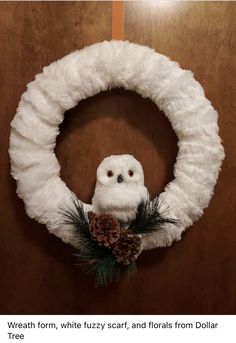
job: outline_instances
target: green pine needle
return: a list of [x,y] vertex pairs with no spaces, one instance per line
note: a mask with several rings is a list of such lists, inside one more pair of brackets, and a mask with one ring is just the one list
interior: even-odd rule
[[161,228],[162,225],[168,223],[175,224],[177,223],[175,219],[173,219],[165,217],[163,211],[162,214],[159,211],[160,206],[159,197],[156,197],[152,200],[143,201],[138,207],[136,217],[132,223],[130,224],[129,229],[133,234],[144,234],[151,233]]
[[[85,272],[90,273],[95,273],[95,284],[97,287],[102,286],[106,286],[108,283],[119,280],[122,272],[125,269],[124,266],[117,262],[114,255],[109,251],[106,255],[100,258],[91,258],[91,256],[82,256],[78,253],[77,256],[79,261],[79,265],[82,267]],[[127,274],[131,275],[134,271],[133,264],[126,268]]]

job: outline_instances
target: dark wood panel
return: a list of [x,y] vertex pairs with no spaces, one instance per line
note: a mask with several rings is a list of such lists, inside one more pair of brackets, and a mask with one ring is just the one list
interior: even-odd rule
[[219,112],[219,122],[220,132],[226,152],[226,156],[214,196],[205,214],[184,236],[183,240],[164,253],[159,261],[159,252],[153,253],[152,257],[145,255],[145,263],[155,256],[157,260],[152,264],[153,268],[145,270],[146,280],[153,272],[153,282],[149,287],[144,280],[140,285],[140,290],[145,288],[153,302],[146,300],[150,304],[145,308],[153,313],[236,313],[236,276],[235,272],[236,250],[236,180],[235,176],[236,166],[236,120],[235,116],[236,106],[236,42],[235,38],[236,30],[236,2],[174,2],[142,1],[140,2],[126,2],[126,11],[125,39],[141,44],[149,45],[161,53],[180,63],[183,68],[192,70],[195,74],[196,79],[202,84],[208,97]]
[[[0,313],[86,313],[93,311],[86,307],[89,294],[94,291],[91,283],[91,290],[86,291],[87,278],[80,273],[74,265],[73,250],[48,233],[43,226],[28,218],[25,213],[23,203],[15,194],[16,186],[9,173],[9,164],[8,147],[10,124],[15,112],[21,94],[25,89],[27,83],[31,81],[36,73],[40,72],[43,66],[60,58],[74,50],[96,42],[111,38],[111,2],[29,2],[25,3],[0,2],[0,45],[1,49],[0,60],[1,97],[0,106],[0,141],[0,185],[1,189],[0,224],[1,229],[0,250],[0,268],[1,272],[0,285]],[[66,173],[66,156],[64,156],[63,166]]]

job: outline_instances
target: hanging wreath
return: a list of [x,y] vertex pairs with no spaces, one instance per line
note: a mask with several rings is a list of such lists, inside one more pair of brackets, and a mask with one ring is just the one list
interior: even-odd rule
[[[87,269],[96,271],[99,283],[104,283],[119,276],[120,271],[125,268],[129,271],[135,269],[135,260],[142,250],[171,245],[173,241],[180,239],[182,232],[201,216],[211,199],[223,158],[224,152],[218,132],[217,113],[205,96],[202,87],[194,78],[192,72],[181,69],[177,63],[147,47],[123,41],[105,41],[72,53],[44,68],[42,73],[38,74],[33,82],[29,83],[26,91],[22,96],[15,116],[11,124],[10,146],[9,151],[11,159],[11,172],[17,183],[17,193],[24,201],[27,214],[47,226],[48,230],[77,249],[80,261]],[[122,87],[136,92],[142,96],[150,98],[168,117],[177,136],[179,150],[174,169],[174,180],[170,182],[159,196],[152,200],[142,194],[134,201],[135,211],[123,213],[111,206],[108,214],[95,200],[93,206],[82,202],[70,191],[60,177],[60,166],[54,152],[59,126],[64,117],[64,112],[75,106],[81,100],[113,87]],[[139,169],[139,186],[143,188],[142,169]],[[124,197],[124,207],[128,208]],[[118,182],[124,177],[121,173]],[[107,175],[113,170],[106,170]]]

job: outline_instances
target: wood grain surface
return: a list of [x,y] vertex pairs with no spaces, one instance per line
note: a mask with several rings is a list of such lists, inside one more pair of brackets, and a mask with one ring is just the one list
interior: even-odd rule
[[[210,100],[219,113],[219,127],[226,155],[214,196],[203,217],[188,230],[181,241],[166,252],[162,260],[153,269],[154,279],[147,291],[151,298],[152,290],[156,289],[156,303],[148,307],[151,312],[166,313],[236,313],[236,176],[236,115],[236,21],[236,2],[181,2],[147,1],[145,2],[127,2],[126,9],[125,39],[152,47],[161,53],[180,63],[181,68],[193,70],[196,79],[204,86],[206,95]],[[152,257],[144,256],[148,260],[152,258],[160,259],[157,250]],[[161,293],[161,300],[157,297]]]
[[[236,251],[236,139],[235,97],[236,91],[235,73],[236,65],[235,26],[236,2],[174,2],[170,5],[146,1],[142,2],[127,2],[125,10],[125,39],[149,46],[179,62],[183,68],[191,69],[204,88],[207,96],[219,112],[220,133],[226,152],[226,157],[212,201],[204,216],[187,231],[181,241],[170,248],[153,250],[142,254],[138,261],[138,272],[134,278],[114,283],[105,288],[95,288],[92,277],[81,272],[75,265],[72,248],[47,232],[45,227],[28,218],[22,202],[15,193],[16,185],[11,177],[8,152],[10,122],[14,116],[19,99],[27,84],[42,67],[72,51],[105,39],[111,39],[111,2],[65,2],[0,3],[0,77],[2,81],[0,96],[0,185],[1,189],[0,224],[1,229],[0,250],[0,313],[12,314],[185,314],[236,313],[236,275],[235,271]],[[61,165],[61,177],[82,200],[89,202],[93,193],[96,169],[100,161],[109,154],[132,153],[143,164],[146,184],[152,195],[163,190],[164,186],[173,178],[173,166],[177,152],[177,139],[167,119],[152,102],[137,95],[120,89],[106,92],[80,102],[75,108],[67,112],[58,139],[56,153]]]

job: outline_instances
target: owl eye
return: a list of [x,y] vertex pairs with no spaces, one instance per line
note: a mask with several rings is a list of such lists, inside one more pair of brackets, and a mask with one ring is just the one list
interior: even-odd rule
[[110,169],[107,173],[108,178],[109,177],[112,177],[113,175],[113,173]]
[[129,170],[128,173],[131,178],[134,174],[135,173],[131,170]]

